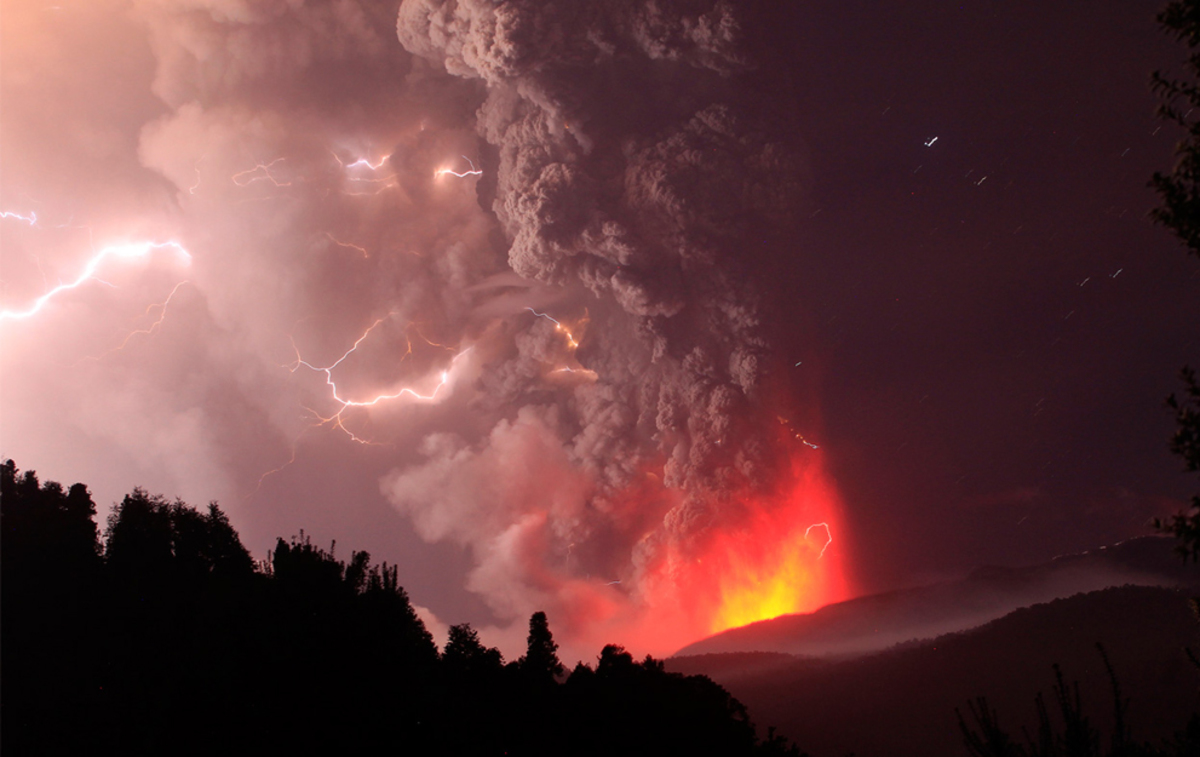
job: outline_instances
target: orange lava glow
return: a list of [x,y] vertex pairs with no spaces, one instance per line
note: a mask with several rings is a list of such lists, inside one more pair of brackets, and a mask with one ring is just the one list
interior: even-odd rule
[[[675,642],[675,648],[727,629],[788,614],[809,612],[850,596],[843,572],[839,499],[835,486],[825,473],[820,451],[805,450],[798,452],[790,482],[778,497],[759,497],[742,501],[741,513],[723,525],[713,525],[704,541],[691,547],[685,555],[680,549],[672,552],[648,584],[653,628],[646,628],[658,646],[669,646],[668,638]],[[674,614],[674,623],[665,619]]]

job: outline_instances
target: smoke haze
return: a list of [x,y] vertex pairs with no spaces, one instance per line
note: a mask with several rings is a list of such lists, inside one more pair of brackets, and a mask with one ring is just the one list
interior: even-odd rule
[[[759,68],[745,41],[746,13],[727,2],[553,4],[468,2],[386,4],[136,0],[99,11],[70,6],[26,11],[31,27],[80,22],[79,13],[135,44],[122,63],[152,76],[126,121],[111,126],[121,166],[145,201],[113,209],[105,199],[134,193],[119,186],[76,187],[79,218],[61,207],[61,189],[6,180],[7,205],[38,192],[38,224],[4,233],[38,266],[48,238],[72,249],[57,278],[116,235],[177,242],[191,254],[185,267],[153,255],[142,268],[107,267],[90,280],[29,318],[5,323],[12,359],[58,342],[59,353],[91,358],[48,386],[44,375],[5,376],[10,407],[21,397],[57,397],[61,425],[78,428],[145,475],[144,484],[196,500],[219,498],[245,509],[313,443],[370,446],[382,492],[424,541],[457,545],[471,561],[464,586],[483,600],[501,628],[544,608],[568,640],[597,644],[646,622],[653,606],[662,617],[678,615],[682,581],[714,529],[736,528],[793,476],[792,455],[817,454],[781,431],[767,377],[772,364],[769,307],[755,279],[805,200],[804,162],[798,145],[781,138],[748,80]],[[5,454],[37,460],[56,440],[13,433]],[[49,99],[91,118],[105,107],[64,97]],[[680,620],[679,635],[707,634],[711,618]],[[19,136],[32,143],[71,143],[31,129]],[[46,419],[9,417],[8,429],[31,429]],[[6,290],[6,301],[29,301],[30,291]],[[79,455],[77,477],[96,469]],[[828,519],[822,502],[808,522]],[[108,170],[93,157],[89,177]]]
[[0,454],[47,480],[86,481],[102,509],[137,485],[197,504],[218,499],[256,556],[298,531],[391,561],[432,628],[470,620],[508,654],[521,649],[529,613],[544,609],[568,659],[590,659],[603,642],[661,655],[717,630],[878,589],[960,574],[981,563],[1035,562],[1145,533],[1147,518],[1180,508],[1189,489],[1164,445],[1171,420],[1158,409],[1180,364],[1195,362],[1196,277],[1171,239],[1141,219],[1154,200],[1145,179],[1170,165],[1172,135],[1155,120],[1147,73],[1168,64],[1153,19],[1158,0],[1102,1],[1093,14],[1019,3],[789,4],[724,0],[571,1],[0,0]]

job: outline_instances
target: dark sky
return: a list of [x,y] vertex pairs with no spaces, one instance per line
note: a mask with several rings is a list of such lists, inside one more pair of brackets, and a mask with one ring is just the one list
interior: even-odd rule
[[[288,3],[0,0],[0,211],[0,248],[0,453],[47,479],[88,482],[103,511],[135,485],[200,504],[217,498],[256,555],[294,533],[391,562],[431,623],[475,622],[495,644],[519,644],[528,611],[545,608],[571,643],[622,633],[659,654],[714,617],[707,607],[655,636],[668,596],[722,593],[760,575],[723,569],[760,550],[766,532],[815,570],[811,601],[956,576],[982,564],[1025,564],[1147,533],[1149,518],[1179,509],[1196,486],[1166,449],[1173,421],[1163,405],[1183,364],[1200,362],[1200,265],[1145,215],[1157,202],[1147,180],[1170,165],[1178,131],[1156,119],[1150,71],[1178,64],[1183,51],[1154,24],[1159,2],[659,2],[546,3],[415,0],[400,2]],[[107,249],[97,271],[29,317],[17,315]],[[419,392],[367,408],[344,405],[403,387]],[[830,522],[827,546],[810,534],[816,521]],[[132,254],[135,242],[178,242]]]
[[1157,199],[1145,185],[1154,171],[1169,169],[1178,132],[1156,120],[1148,72],[1176,64],[1180,53],[1154,23],[1157,3],[830,3],[801,15],[795,69],[821,72],[801,96],[801,125],[814,162],[816,212],[807,231],[796,299],[812,309],[829,447],[851,514],[861,576],[870,584],[889,584],[897,573],[960,571],[975,564],[1036,561],[1143,533],[1147,517],[1177,508],[1193,484],[1164,447],[1172,425],[1162,399],[1177,388],[1176,371],[1200,352],[1200,269],[1173,238],[1145,218]]

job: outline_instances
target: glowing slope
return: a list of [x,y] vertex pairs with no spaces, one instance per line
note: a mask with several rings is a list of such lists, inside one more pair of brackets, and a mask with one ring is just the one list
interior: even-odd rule
[[848,598],[848,588],[843,572],[843,553],[838,544],[841,506],[835,487],[825,473],[820,452],[809,450],[795,458],[791,477],[777,498],[748,498],[741,503],[740,516],[712,529],[691,549],[670,549],[644,582],[648,618],[635,636],[648,648],[673,650],[688,643],[724,630],[787,614],[813,611],[824,605]]

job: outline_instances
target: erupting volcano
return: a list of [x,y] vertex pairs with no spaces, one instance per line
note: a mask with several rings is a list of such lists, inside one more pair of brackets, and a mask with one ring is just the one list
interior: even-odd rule
[[[104,220],[103,228],[165,227],[190,256],[187,287],[170,309],[129,289],[77,287],[101,274],[97,264],[35,301],[48,314],[1,303],[0,326],[20,349],[64,341],[79,328],[126,334],[108,303],[161,316],[131,347],[87,364],[88,376],[63,376],[57,411],[67,418],[99,417],[113,404],[146,421],[146,433],[107,423],[90,433],[104,453],[137,460],[141,484],[192,500],[234,502],[234,517],[285,514],[293,531],[316,494],[288,495],[308,469],[339,469],[392,520],[403,519],[408,551],[457,556],[458,590],[472,593],[472,621],[507,652],[532,611],[548,612],[564,645],[583,655],[612,640],[658,655],[727,627],[814,608],[844,595],[841,505],[811,427],[781,430],[777,408],[789,391],[794,359],[779,345],[787,294],[773,291],[771,273],[796,254],[794,233],[809,201],[806,151],[776,93],[789,84],[748,41],[772,26],[769,4],[710,1],[497,3],[487,0],[405,0],[397,5],[203,1],[185,5],[139,0],[131,5],[153,61],[152,101],[129,149],[145,188],[111,195],[127,203],[37,202],[49,174],[15,172],[31,210],[4,214],[13,254],[37,272],[48,230]],[[185,390],[139,391],[161,374]],[[308,510],[331,523],[344,517],[337,506]],[[16,394],[44,391],[15,375]],[[12,452],[36,460],[37,443]],[[72,306],[93,317],[63,317]],[[71,213],[95,203],[87,219]]]
[[807,450],[794,458],[791,472],[778,496],[752,495],[730,507],[737,513],[727,523],[709,529],[688,544],[666,550],[662,560],[643,580],[651,618],[629,641],[656,649],[678,649],[692,639],[787,614],[809,612],[847,597],[847,585],[842,568],[843,553],[835,545],[840,509],[836,490],[826,477],[819,454]]

